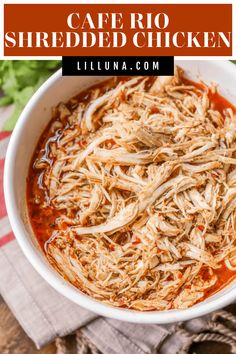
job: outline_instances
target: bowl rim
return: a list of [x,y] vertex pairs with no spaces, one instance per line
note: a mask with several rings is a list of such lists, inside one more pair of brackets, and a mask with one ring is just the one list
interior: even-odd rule
[[[27,122],[32,109],[41,97],[62,75],[62,70],[60,69],[50,77],[36,92],[29,101],[21,114],[13,131],[8,147],[5,161],[4,176],[4,193],[7,212],[13,232],[24,254],[30,263],[45,280],[55,289],[61,294],[73,302],[91,311],[103,316],[134,323],[159,324],[164,324],[187,320],[202,316],[226,306],[236,299],[236,288],[232,288],[227,292],[218,297],[204,301],[187,309],[160,311],[152,311],[144,312],[114,307],[101,302],[83,293],[68,283],[51,268],[51,266],[44,261],[42,256],[30,240],[28,240],[20,216],[20,212],[16,206],[16,198],[13,187],[14,183],[14,165],[18,147],[21,136],[27,126]],[[232,63],[225,61],[221,61],[218,64],[221,69],[230,70],[236,70],[236,66]]]

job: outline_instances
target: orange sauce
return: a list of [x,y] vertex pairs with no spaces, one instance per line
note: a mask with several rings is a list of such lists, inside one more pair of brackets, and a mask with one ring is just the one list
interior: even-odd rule
[[236,276],[236,271],[232,271],[228,269],[224,263],[223,262],[221,268],[212,271],[217,276],[217,280],[216,283],[205,292],[204,297],[201,301],[205,299],[219,291],[231,282]]
[[202,82],[195,82],[191,80],[184,78],[183,80],[184,84],[189,85],[195,86],[197,88],[201,90],[208,90],[208,96],[213,105],[213,109],[217,110],[221,113],[223,113],[226,108],[231,108],[235,114],[236,112],[236,107],[224,97],[218,93],[217,89],[214,93],[213,91],[209,89],[209,87]]
[[[50,127],[53,122],[59,120],[57,116],[53,118],[44,131],[38,143],[32,158],[29,169],[27,183],[27,197],[29,214],[33,230],[40,245],[43,250],[45,244],[51,236],[53,231],[58,229],[57,217],[62,214],[66,214],[64,210],[58,211],[50,206],[43,208],[39,207],[46,199],[45,189],[42,183],[41,171],[34,168],[34,162],[40,154],[45,153],[45,144],[51,139],[57,141],[60,137],[60,133],[65,129],[70,128],[67,121],[63,122],[63,128],[55,133],[50,132]],[[227,108],[231,108],[236,114],[236,108],[228,101],[217,92],[213,92],[206,87],[203,83],[196,83],[185,78],[183,83],[195,86],[197,89],[208,90],[208,96],[211,101],[213,108],[218,110],[222,113]],[[219,269],[213,271],[217,276],[217,281],[214,286],[207,290],[204,296],[204,299],[217,292],[230,282],[236,277],[236,272],[229,270],[224,263]],[[76,104],[83,102],[88,102],[90,98],[90,89],[88,89],[71,99],[66,105],[70,109]],[[105,82],[94,85],[92,88],[100,88],[104,92],[108,89],[116,86],[118,82],[130,79],[130,77],[120,77],[116,79],[111,79]],[[152,76],[146,85],[151,85],[154,79]],[[65,225],[59,227],[66,227],[66,223]]]
[[219,111],[219,112],[223,113],[223,111],[227,108],[231,108],[235,114],[236,112],[236,107],[225,98],[222,96],[217,92],[215,92],[209,91],[208,94],[209,99],[213,102],[213,107],[214,109]]

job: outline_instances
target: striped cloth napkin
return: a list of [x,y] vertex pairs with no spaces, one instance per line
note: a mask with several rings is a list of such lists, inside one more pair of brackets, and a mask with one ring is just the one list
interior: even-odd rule
[[[224,311],[213,315],[214,319],[210,316],[189,321],[184,324],[179,324],[167,326],[149,325],[141,325],[126,323],[115,320],[99,317],[93,313],[78,306],[68,300],[58,293],[43,280],[28,262],[18,245],[12,232],[8,219],[4,202],[3,187],[3,175],[5,154],[11,133],[1,132],[1,128],[11,112],[12,106],[0,110],[0,293],[27,334],[34,342],[37,348],[41,347],[59,337],[63,337],[80,329],[80,334],[85,337],[88,342],[93,344],[97,348],[94,352],[100,351],[105,354],[149,354],[154,353],[168,354],[187,353],[191,343],[212,340],[229,344],[232,353],[236,353],[236,317]],[[221,323],[215,322],[219,318],[225,318],[230,325],[230,329]],[[85,353],[83,340],[78,353]]]

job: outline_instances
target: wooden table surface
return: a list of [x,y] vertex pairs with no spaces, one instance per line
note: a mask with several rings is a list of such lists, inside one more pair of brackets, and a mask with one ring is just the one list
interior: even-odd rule
[[56,354],[56,348],[54,344],[47,345],[46,347],[40,350],[36,350],[34,343],[27,336],[24,332],[11,312],[8,307],[4,302],[0,295],[0,353],[3,354]]
[[[54,343],[50,344],[39,350],[36,349],[34,343],[27,336],[20,326],[15,318],[4,301],[0,295],[0,354],[56,354],[56,347]],[[227,345],[223,344],[208,342],[200,343],[193,346],[190,351],[190,354],[230,354],[229,350]],[[69,354],[74,354],[74,340],[72,336],[68,336],[67,341]],[[236,313],[236,305],[233,305],[233,309],[231,308],[232,312]]]

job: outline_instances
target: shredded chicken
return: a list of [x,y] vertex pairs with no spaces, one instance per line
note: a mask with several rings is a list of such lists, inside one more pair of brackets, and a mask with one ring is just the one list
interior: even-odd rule
[[189,307],[204,298],[205,294],[217,284],[219,271],[223,265],[230,270],[236,270],[236,235],[235,231],[236,199],[236,116],[230,108],[222,112],[218,111],[209,97],[210,88],[185,84],[182,69],[176,68],[174,77],[157,78],[150,84],[147,77],[139,77],[116,84],[115,88],[109,88],[105,91],[98,88],[91,88],[89,102],[76,103],[73,107],[60,104],[57,109],[64,128],[58,124],[57,139],[51,139],[33,166],[39,170],[45,198],[40,208],[57,210],[55,227],[45,246],[47,256],[53,266],[68,280],[85,293],[108,304],[140,310],[164,310]]

